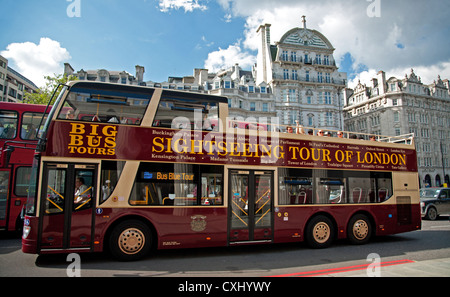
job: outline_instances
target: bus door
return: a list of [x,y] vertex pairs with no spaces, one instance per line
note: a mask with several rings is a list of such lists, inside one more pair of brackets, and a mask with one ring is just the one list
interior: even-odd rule
[[9,185],[10,169],[6,169],[8,170],[0,170],[0,229],[3,229],[7,227],[7,217],[8,203],[9,189]]
[[272,241],[273,235],[272,229],[273,223],[273,179],[274,175],[272,171],[238,170],[229,170],[229,243],[252,241]]
[[92,248],[94,224],[95,190],[97,171],[97,165],[57,163],[45,163],[43,168],[44,172],[42,182],[40,213],[41,219],[40,234],[40,249],[88,249]]

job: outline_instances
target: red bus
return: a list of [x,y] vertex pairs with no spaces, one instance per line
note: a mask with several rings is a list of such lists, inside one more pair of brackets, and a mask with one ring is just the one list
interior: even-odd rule
[[421,221],[416,154],[413,137],[384,138],[387,141],[376,141],[241,129],[227,123],[228,107],[226,98],[195,93],[93,82],[71,82],[61,93],[51,111],[36,152],[33,176],[35,190],[31,189],[26,208],[22,246],[24,253],[100,252],[107,249],[119,260],[135,260],[147,255],[153,248],[165,249],[226,246],[245,244],[263,244],[306,241],[313,248],[327,248],[335,239],[347,239],[356,244],[367,243],[373,235],[385,235],[421,229]]
[[39,124],[46,122],[42,119],[47,106],[29,104],[1,102],[0,105],[0,230],[6,230],[10,231],[21,230],[23,226],[23,222],[20,215],[26,201],[31,172],[32,161],[37,142],[37,135]]

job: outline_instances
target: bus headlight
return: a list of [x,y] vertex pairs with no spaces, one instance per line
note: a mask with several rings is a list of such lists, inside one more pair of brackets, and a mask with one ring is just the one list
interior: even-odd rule
[[24,226],[23,229],[23,234],[22,238],[25,239],[27,238],[31,230],[31,227],[29,226]]

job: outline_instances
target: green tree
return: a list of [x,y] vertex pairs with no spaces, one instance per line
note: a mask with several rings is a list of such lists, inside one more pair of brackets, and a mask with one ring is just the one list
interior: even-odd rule
[[[54,74],[54,76],[45,76],[46,82],[44,87],[39,88],[36,93],[31,93],[25,92],[24,98],[23,102],[31,104],[42,104],[47,105],[50,100],[53,93],[59,84],[65,84],[70,81],[78,80],[77,76],[72,75],[62,74]],[[60,90],[58,90],[55,97],[56,99],[59,94]]]

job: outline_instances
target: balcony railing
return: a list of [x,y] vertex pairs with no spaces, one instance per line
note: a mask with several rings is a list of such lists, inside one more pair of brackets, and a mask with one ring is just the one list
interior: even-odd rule
[[288,77],[290,78],[286,78],[283,74],[274,74],[272,79],[280,80],[293,81],[306,82],[315,83],[332,84],[346,86],[347,81],[345,80],[341,80],[330,78],[328,81],[325,77],[320,80],[316,77],[311,77],[311,75],[308,79],[307,77],[302,77],[298,75],[296,78],[291,76]]

